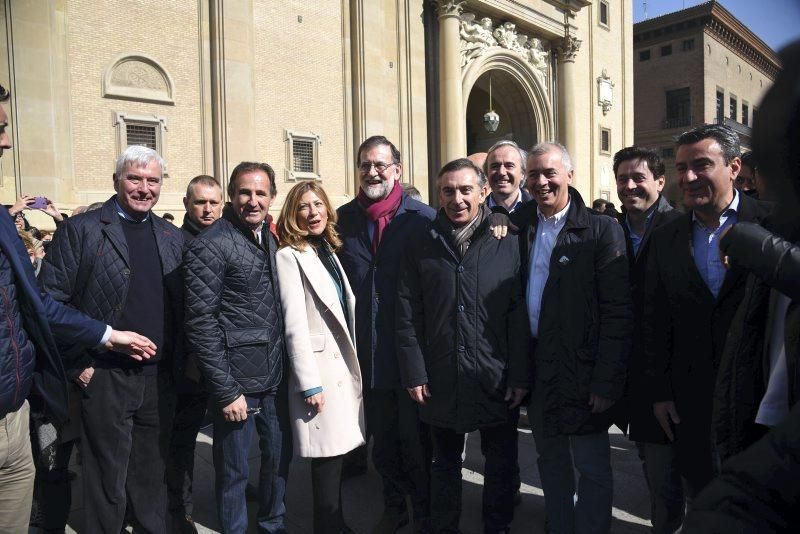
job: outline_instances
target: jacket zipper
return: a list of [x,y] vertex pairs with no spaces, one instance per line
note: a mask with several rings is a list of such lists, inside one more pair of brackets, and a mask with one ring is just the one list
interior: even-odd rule
[[16,405],[21,383],[19,355],[19,347],[17,343],[11,312],[12,312],[7,292],[5,288],[0,288],[0,292],[2,292],[4,308],[6,312],[6,320],[8,324],[11,336],[10,337],[11,342],[15,355],[15,367],[16,385],[13,400],[13,405]]

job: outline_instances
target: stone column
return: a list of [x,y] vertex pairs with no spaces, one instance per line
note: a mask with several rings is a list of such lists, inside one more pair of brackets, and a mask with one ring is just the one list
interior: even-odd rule
[[558,54],[558,119],[559,131],[558,136],[560,141],[572,153],[578,144],[578,131],[579,125],[574,121],[576,110],[577,98],[576,89],[577,85],[575,59],[580,48],[582,41],[571,35],[568,31],[557,48]]
[[439,22],[439,95],[441,119],[440,142],[442,164],[457,158],[466,157],[466,146],[465,117],[463,103],[461,71],[459,46],[460,42],[460,24],[459,15],[461,14],[463,1],[442,0],[437,3]]

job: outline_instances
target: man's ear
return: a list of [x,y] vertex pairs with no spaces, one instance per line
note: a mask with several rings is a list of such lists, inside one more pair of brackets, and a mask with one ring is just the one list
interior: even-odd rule
[[113,185],[115,192],[119,192],[119,182],[118,177],[116,173],[115,172],[112,176],[113,181]]
[[657,186],[657,190],[660,194],[661,193],[665,185],[665,181],[666,179],[664,175],[662,175],[655,179],[655,181]]
[[188,199],[189,198],[185,197],[182,199],[184,207],[188,212],[189,204]]

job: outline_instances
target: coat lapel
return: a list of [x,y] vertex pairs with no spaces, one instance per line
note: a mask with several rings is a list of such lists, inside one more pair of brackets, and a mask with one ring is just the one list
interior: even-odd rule
[[[746,222],[761,223],[761,217],[758,211],[756,201],[745,195],[739,193],[739,207],[737,217],[737,222]],[[747,273],[743,270],[735,267],[727,271],[717,299],[720,303],[728,293],[740,284],[744,284]]]
[[713,302],[714,297],[705,282],[702,278],[696,266],[693,254],[692,214],[690,213],[684,215],[679,224],[675,224],[675,232],[673,237],[672,250],[673,257],[675,262],[682,267],[687,280],[687,285],[690,290],[690,294],[696,295],[701,299]]
[[117,252],[129,268],[131,266],[129,256],[129,252],[122,228],[121,224],[117,221],[115,221],[106,223],[102,230]]
[[[339,297],[328,272],[319,259],[311,246],[307,246],[304,251],[292,250],[304,275],[309,281],[310,288],[322,303],[337,320],[343,332],[348,333],[348,338],[352,338],[351,330],[345,319],[343,311],[339,301]],[[355,309],[350,310],[350,304],[354,300],[346,278],[343,285],[346,289],[348,310],[352,319]],[[342,269],[337,259],[337,266]]]

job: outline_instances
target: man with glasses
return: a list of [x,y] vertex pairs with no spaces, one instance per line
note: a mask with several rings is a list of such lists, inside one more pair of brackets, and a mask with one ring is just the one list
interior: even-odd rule
[[415,530],[423,529],[428,515],[428,483],[429,445],[421,437],[417,408],[401,386],[395,346],[395,300],[398,264],[409,237],[434,219],[435,211],[428,206],[411,198],[404,192],[400,179],[402,172],[399,150],[384,136],[373,136],[363,142],[356,153],[360,184],[358,197],[338,209],[338,230],[344,244],[338,253],[356,298],[356,331],[357,351],[364,381],[364,397],[368,430],[374,438],[373,461],[383,480],[385,510],[375,531],[394,532],[409,520],[404,496],[410,495],[413,506]]

